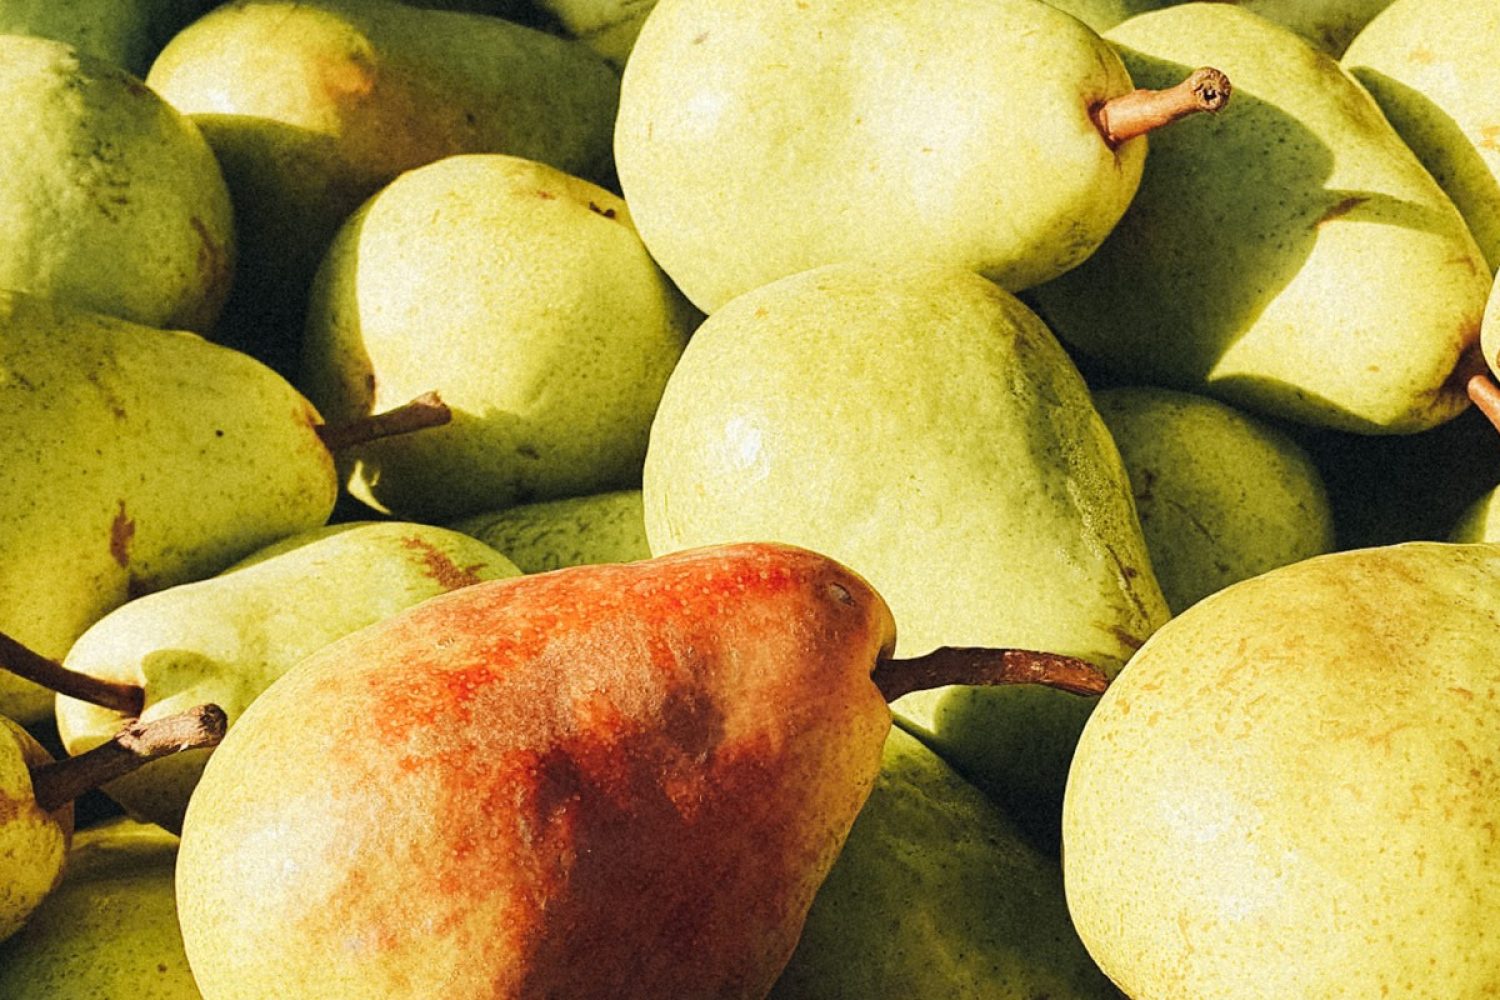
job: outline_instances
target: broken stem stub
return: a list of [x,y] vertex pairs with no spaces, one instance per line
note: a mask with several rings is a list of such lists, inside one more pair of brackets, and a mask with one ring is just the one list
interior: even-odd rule
[[144,691],[140,687],[97,677],[67,668],[60,663],[38,653],[0,631],[0,666],[14,674],[65,696],[113,710],[130,717],[139,716],[144,704]]
[[1037,684],[1080,695],[1100,695],[1106,690],[1110,679],[1097,666],[1077,658],[1038,651],[976,647],[941,647],[921,656],[907,659],[880,659],[871,676],[888,703],[915,690],[924,690],[953,684],[981,685]]
[[178,714],[144,723],[135,719],[108,741],[84,753],[37,766],[31,770],[33,790],[39,807],[45,811],[53,811],[87,792],[135,770],[152,760],[186,750],[211,747],[221,741],[227,728],[227,717],[219,705],[205,704]]
[[1467,394],[1476,407],[1484,414],[1495,428],[1500,432],[1500,389],[1487,372],[1471,376],[1466,383]]
[[377,414],[372,414],[338,425],[321,424],[315,428],[326,448],[335,453],[380,439],[406,434],[449,423],[452,418],[451,410],[441,399],[436,391],[423,394],[399,407]]
[[1091,109],[1091,116],[1108,146],[1113,149],[1130,140],[1192,114],[1219,111],[1228,103],[1232,89],[1229,78],[1222,72],[1209,66],[1196,70],[1177,85],[1163,90],[1137,89],[1100,103]]

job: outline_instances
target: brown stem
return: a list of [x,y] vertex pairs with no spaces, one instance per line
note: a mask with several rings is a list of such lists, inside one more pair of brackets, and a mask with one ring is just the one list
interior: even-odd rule
[[1216,69],[1205,67],[1196,70],[1176,86],[1163,90],[1138,89],[1103,102],[1090,109],[1094,121],[1106,143],[1113,149],[1128,141],[1189,115],[1201,112],[1218,112],[1228,103],[1232,90],[1230,82],[1225,74]]
[[1475,405],[1489,420],[1496,429],[1500,431],[1500,389],[1487,373],[1472,375],[1466,383],[1466,390],[1469,397]]
[[0,631],[0,666],[16,675],[69,697],[107,708],[131,717],[139,715],[144,706],[144,690],[137,686],[100,678],[66,668],[60,663],[39,654]]
[[1090,663],[1073,657],[1027,650],[972,647],[941,647],[921,656],[907,659],[880,659],[871,676],[889,703],[910,692],[953,684],[974,685],[1039,684],[1079,695],[1100,695],[1110,683],[1106,674]]
[[131,772],[152,760],[189,749],[212,747],[221,741],[227,728],[227,717],[219,705],[205,704],[178,714],[145,723],[135,719],[110,740],[82,754],[38,766],[30,771],[36,802],[45,811],[53,811],[88,791]]
[[316,431],[326,447],[336,453],[348,448],[384,438],[405,434],[449,423],[452,418],[451,410],[440,398],[436,391],[424,394],[397,408],[377,414],[368,415],[340,425],[318,425]]

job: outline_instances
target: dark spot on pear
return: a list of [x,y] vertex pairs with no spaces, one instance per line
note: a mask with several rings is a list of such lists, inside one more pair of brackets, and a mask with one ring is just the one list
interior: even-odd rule
[[1326,210],[1315,223],[1315,227],[1320,227],[1345,215],[1355,208],[1369,200],[1368,196],[1358,195],[1352,195],[1342,199]]
[[825,586],[825,591],[828,596],[839,603],[848,606],[854,606],[856,601],[847,589],[838,583],[830,583]]
[[592,201],[588,201],[588,206],[589,210],[607,219],[614,219],[616,216],[616,210],[612,208],[602,208]]
[[452,591],[478,583],[482,580],[477,574],[480,564],[460,568],[445,554],[425,540],[415,537],[408,537],[401,540],[404,547],[421,552],[422,571],[446,590]]
[[520,456],[533,460],[537,460],[541,458],[540,454],[535,447],[529,444],[523,444],[517,446],[516,451]]
[[554,193],[544,190],[538,189],[536,193],[538,197],[544,200],[555,200],[556,196]]
[[122,568],[127,567],[129,562],[129,547],[136,530],[135,522],[127,516],[125,500],[118,501],[118,511],[111,524],[109,544],[109,551],[115,562]]
[[692,39],[692,44],[696,45],[701,44],[706,40],[709,34],[706,30],[700,33]]

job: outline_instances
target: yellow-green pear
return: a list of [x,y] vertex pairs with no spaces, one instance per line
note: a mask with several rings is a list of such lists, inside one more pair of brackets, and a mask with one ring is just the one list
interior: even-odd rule
[[[899,649],[907,655],[946,645],[1017,647],[1077,655],[1112,673],[1169,616],[1141,535],[1126,471],[1076,369],[1046,327],[1013,296],[969,270],[842,264],[797,274],[736,298],[698,328],[670,379],[652,430],[642,483],[647,537],[655,555],[717,542],[769,539],[816,549],[855,568],[885,595],[900,623]],[[1071,750],[1090,705],[1048,691],[950,686],[901,698],[893,706],[963,772],[1008,804],[1033,833],[1055,841],[1056,812]]]
[[623,68],[632,50],[636,38],[647,16],[655,8],[656,0],[534,0],[536,8],[554,16],[567,34],[585,44],[618,68]]
[[1452,202],[1390,126],[1371,97],[1333,59],[1284,27],[1227,3],[1190,3],[1134,17],[1107,33],[1139,85],[1159,85],[1208,60],[1234,80],[1235,98],[1220,116],[1197,116],[1156,134],[1138,195],[1106,243],[1078,269],[1028,294],[1063,342],[1117,379],[1199,391],[1258,413],[1360,433],[1409,433],[1437,426],[1467,406],[1462,380],[1470,368],[1491,273]]
[[380,412],[435,385],[453,414],[452,423],[419,436],[351,449],[346,467],[349,491],[377,510],[416,520],[446,521],[511,504],[638,486],[650,423],[662,389],[698,316],[656,266],[635,232],[626,203],[602,187],[535,161],[495,154],[454,156],[409,172],[381,191],[343,225],[320,270],[313,290],[299,385],[332,423]]
[[214,5],[215,0],[0,0],[0,34],[19,34],[55,39],[124,69],[138,77],[144,77],[157,53],[173,34]]
[[[141,597],[106,615],[79,638],[63,662],[68,669],[142,689],[141,719],[151,720],[207,701],[221,706],[231,726],[249,703],[294,664],[331,641],[424,600],[480,581],[519,575],[519,570],[498,552],[467,535],[437,527],[398,522],[335,525],[296,535],[258,552],[214,577]],[[102,788],[134,817],[176,831],[209,754],[205,751],[157,760]],[[57,698],[58,731],[69,754],[80,754],[110,737],[125,721],[120,711],[67,697]]]
[[576,565],[634,561],[651,557],[645,531],[642,495],[639,488],[525,504],[467,518],[453,524],[453,529],[469,534],[506,555],[525,573],[541,572]]
[[220,6],[177,35],[155,60],[146,81],[199,126],[221,161],[241,222],[241,267],[226,319],[230,336],[286,372],[293,367],[309,281],[336,229],[362,202],[402,172],[448,155],[467,152],[503,152],[546,162],[563,170],[603,180],[609,176],[611,134],[620,83],[616,72],[584,45],[488,15],[419,8],[388,0],[240,0]]
[[1343,57],[1343,66],[1370,91],[1394,127],[1457,205],[1494,271],[1500,264],[1500,43],[1500,6],[1492,2],[1455,2],[1451,0],[1397,0],[1359,32]]
[[[1389,4],[1392,0],[1234,0],[1237,6],[1283,25],[1307,39],[1312,44],[1334,56],[1340,55],[1363,26]],[[1047,0],[1052,4],[1074,15],[1101,33],[1137,14],[1174,5],[1173,0]]]
[[1493,995],[1500,980],[1500,939],[1493,925],[1500,893],[1500,764],[1495,753],[1494,722],[1500,703],[1500,546],[1418,542],[1325,555],[1277,569],[1208,597],[1160,629],[1119,674],[1086,725],[1069,776],[1063,819],[1064,877],[1072,920],[1094,959],[1128,996],[1157,1000],[1370,1000],[1449,1000]]
[[1500,487],[1486,493],[1466,508],[1450,531],[1447,541],[1457,543],[1500,542]]
[[1156,576],[1174,613],[1237,581],[1298,560],[1331,551],[1335,546],[1333,517],[1322,476],[1305,450],[1285,433],[1226,404],[1196,394],[1146,387],[1125,387],[1096,391],[1094,402],[1118,446],[1133,487],[1136,506]]
[[834,864],[814,899],[796,950],[770,996],[771,1000],[827,1000],[846,997],[864,1000],[910,1000],[941,997],[945,1000],[1102,1000],[1119,996],[1088,956],[1069,922],[1058,863],[1031,847],[997,807],[911,734],[894,727],[886,739],[880,773]]
[[200,996],[188,966],[177,921],[174,884],[177,837],[157,827],[119,818],[76,833],[66,857],[64,877],[58,887],[42,902],[19,933],[0,946],[0,994],[10,1000],[121,1000],[130,996],[158,1000],[199,1000]]
[[235,252],[230,196],[215,156],[194,124],[124,69],[56,40],[19,35],[0,35],[0,116],[7,124],[0,132],[0,287],[29,292],[148,325],[209,331],[230,289]]
[[[1013,291],[1053,277],[1081,262],[1110,231],[1134,194],[1146,153],[1144,126],[1123,131],[1118,99],[1140,99],[1114,51],[1082,22],[1038,0],[868,0],[856,4],[841,0],[662,0],[644,23],[623,75],[614,151],[619,178],[644,240],[668,274],[697,306],[710,313],[735,295],[804,269],[855,258],[883,266],[923,263],[970,267]],[[1228,95],[1221,76],[1196,92],[1173,91],[1174,113],[1218,106]]]
[[[318,434],[319,414],[286,380],[247,356],[185,332],[158,330],[18,293],[0,292],[0,469],[0,625],[0,630],[46,657],[60,660],[82,631],[132,596],[211,575],[259,547],[326,522],[337,492],[333,458]],[[25,723],[51,714],[52,695],[44,689],[0,674],[0,710]]]
[[30,770],[51,761],[51,756],[21,725],[0,714],[0,942],[15,934],[59,881],[73,826],[72,802],[50,808],[37,804]]

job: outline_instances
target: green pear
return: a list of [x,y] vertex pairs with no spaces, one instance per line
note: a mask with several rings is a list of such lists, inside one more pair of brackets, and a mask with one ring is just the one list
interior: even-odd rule
[[894,727],[886,740],[880,773],[833,866],[814,899],[797,948],[770,996],[771,1000],[826,1000],[839,997],[884,1000],[942,997],[948,1000],[1078,1000],[1119,996],[1084,950],[1069,921],[1058,863],[1027,844],[1010,821],[984,796],[911,735]]
[[1323,478],[1309,456],[1288,434],[1222,403],[1199,395],[1145,386],[1096,391],[1094,402],[1118,446],[1133,487],[1136,506],[1156,576],[1174,614],[1236,581],[1331,550],[1335,547],[1333,518]]
[[114,1000],[127,997],[148,997],[152,1000],[198,1000],[201,996],[195,985],[182,946],[174,894],[174,870],[178,838],[156,827],[119,818],[77,833],[67,854],[64,879],[33,913],[20,932],[0,946],[0,994],[11,1000]]
[[524,504],[464,519],[451,525],[456,530],[469,534],[506,555],[526,574],[578,565],[634,561],[651,557],[645,531],[642,491],[635,489]]
[[[397,522],[336,525],[293,536],[210,578],[141,597],[106,615],[77,640],[63,663],[67,669],[143,689],[140,719],[154,719],[206,701],[221,706],[231,726],[245,708],[291,666],[335,639],[428,598],[484,580],[520,575],[512,562],[473,538],[441,528]],[[132,816],[176,831],[209,754],[202,752],[155,761],[102,789]],[[120,711],[68,697],[57,698],[58,731],[69,753],[77,755],[110,737],[125,721]]]
[[697,317],[646,253],[623,200],[597,185],[534,161],[495,154],[451,157],[409,172],[381,191],[343,225],[320,270],[313,290],[299,385],[330,421],[357,420],[438,384],[454,418],[449,425],[415,437],[352,449],[346,462],[348,490],[375,509],[419,521],[447,521],[509,504],[638,486],[650,423],[664,384]]
[[[642,481],[647,537],[655,555],[718,542],[768,538],[825,552],[859,571],[887,598],[900,623],[899,648],[908,655],[941,646],[1010,646],[1067,653],[1114,671],[1169,616],[1142,537],[1125,469],[1076,369],[1046,327],[1014,297],[971,271],[953,268],[884,269],[863,263],[816,268],[742,295],[704,321],[671,376],[653,427]],[[950,762],[1002,800],[1035,835],[1055,841],[1055,823],[1069,756],[1090,706],[1048,690],[948,687],[903,697],[894,705]]]
[[71,802],[49,809],[37,803],[30,770],[51,761],[51,756],[22,726],[0,714],[0,942],[15,934],[59,880],[72,831],[73,815]]
[[1500,668],[1495,627],[1500,617],[1500,546],[1418,542],[1325,555],[1266,573],[1208,597],[1159,630],[1120,673],[1090,719],[1073,760],[1064,810],[1064,874],[1070,913],[1091,955],[1128,996],[1159,1000],[1282,1000],[1286,998],[1443,1000],[1486,996],[1500,980],[1500,945],[1492,928],[1500,877],[1500,767],[1494,752],[1493,720],[1500,705]]
[[[1289,28],[1319,48],[1336,57],[1343,53],[1352,38],[1392,0],[1233,0],[1239,7]],[[1074,15],[1101,33],[1138,14],[1175,5],[1171,0],[1047,0],[1052,4]]]
[[569,36],[577,39],[602,56],[616,68],[624,68],[642,25],[655,6],[657,0],[534,0],[536,7],[554,17]]
[[1398,132],[1457,205],[1493,270],[1500,265],[1500,111],[1500,71],[1496,41],[1500,36],[1500,9],[1492,3],[1454,2],[1450,0],[1398,0],[1361,30],[1343,57],[1343,66],[1368,89]]
[[1447,541],[1457,543],[1500,542],[1500,487],[1484,494],[1465,509],[1451,529]]
[[[614,151],[620,182],[647,246],[689,299],[709,313],[736,295],[798,271],[851,258],[888,266],[924,262],[971,267],[1012,291],[1067,271],[1089,255],[1115,224],[1136,190],[1146,152],[1142,127],[1117,131],[1117,99],[1139,98],[1113,49],[1083,23],[1038,0],[875,0],[858,4],[827,0],[663,0],[644,23],[623,75]],[[1217,106],[1228,96],[1221,76],[1195,96],[1173,90],[1174,113]]]
[[56,40],[19,35],[0,35],[0,117],[9,123],[0,136],[0,287],[29,292],[146,324],[207,332],[213,325],[229,291],[235,252],[231,200],[215,156],[195,125],[125,70]]
[[1136,81],[1147,87],[1171,81],[1186,68],[1210,60],[1235,80],[1235,99],[1222,115],[1195,117],[1157,134],[1136,200],[1102,248],[1074,272],[1029,292],[1030,299],[1064,342],[1117,379],[1199,391],[1258,413],[1361,433],[1416,432],[1447,421],[1467,405],[1463,387],[1490,282],[1489,269],[1453,204],[1392,129],[1368,94],[1330,58],[1287,29],[1230,4],[1196,2],[1134,17],[1109,32]]
[[[316,410],[283,379],[251,358],[186,332],[162,331],[18,293],[0,292],[0,467],[8,471],[0,480],[0,630],[45,656],[59,660],[84,630],[132,596],[205,577],[277,539],[324,524],[338,491],[332,456],[318,435]],[[52,713],[51,692],[0,675],[0,710],[25,723]]]
[[503,152],[546,162],[568,172],[605,179],[610,171],[610,139],[620,81],[615,71],[582,44],[486,15],[417,8],[389,0],[239,0],[220,6],[177,35],[155,60],[146,82],[199,125],[221,162],[240,218],[241,266],[226,318],[227,336],[285,372],[294,367],[308,285],[335,230],[362,202],[403,171],[461,152]]
[[64,42],[83,52],[111,63],[138,77],[144,77],[157,53],[173,34],[214,5],[214,0],[0,0],[0,34],[32,35]]

